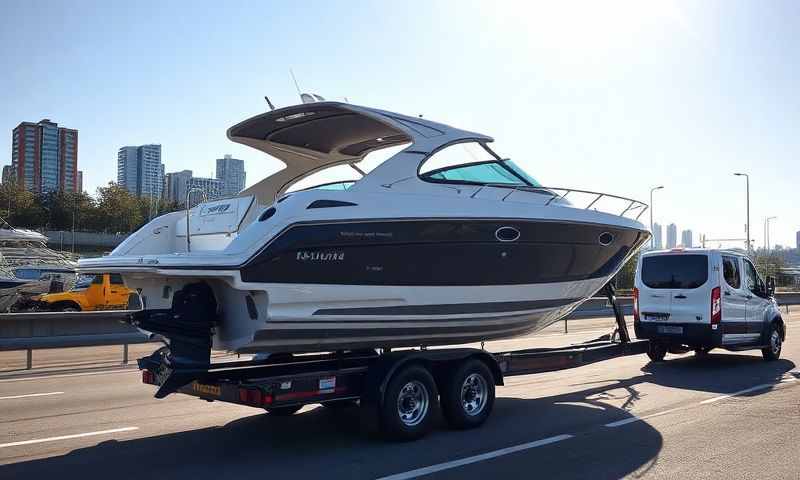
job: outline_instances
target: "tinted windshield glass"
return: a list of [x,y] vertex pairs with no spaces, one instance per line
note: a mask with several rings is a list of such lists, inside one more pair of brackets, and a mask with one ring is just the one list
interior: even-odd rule
[[513,186],[541,186],[537,181],[528,175],[510,160],[500,158],[486,145],[476,142],[468,142],[454,144],[439,150],[427,159],[420,167],[420,177],[426,180],[437,182],[508,185]]
[[677,255],[661,255],[645,257],[643,261],[641,276],[643,283],[648,287],[656,289],[689,289],[698,288],[706,282],[708,275],[708,260],[706,255],[675,254]]
[[445,180],[459,182],[500,184],[518,185],[523,186],[527,184],[520,178],[497,162],[483,163],[451,167],[431,172],[425,175],[426,178],[438,180]]

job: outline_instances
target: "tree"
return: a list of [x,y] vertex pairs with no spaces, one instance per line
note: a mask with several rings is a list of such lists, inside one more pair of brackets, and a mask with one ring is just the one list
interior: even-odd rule
[[97,224],[97,229],[108,233],[128,233],[143,224],[144,217],[139,207],[139,200],[123,187],[110,181],[107,187],[98,187],[96,204],[97,208],[96,216]]

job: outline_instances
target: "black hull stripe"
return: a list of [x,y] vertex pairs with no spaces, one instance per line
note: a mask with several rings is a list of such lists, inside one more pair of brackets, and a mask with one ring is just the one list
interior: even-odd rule
[[582,298],[570,298],[566,299],[556,299],[529,301],[499,302],[456,304],[408,305],[397,306],[319,309],[312,315],[388,315],[392,316],[401,315],[447,315],[493,313],[536,310],[559,307],[578,302]]
[[324,329],[312,328],[305,329],[301,328],[293,329],[267,329],[256,332],[254,341],[296,340],[305,343],[313,343],[316,338],[325,340],[338,339],[372,337],[405,337],[409,336],[418,337],[424,337],[434,335],[447,335],[470,336],[522,329],[532,329],[543,319],[542,315],[529,319],[497,325],[487,325],[467,327],[461,326],[440,326],[432,327],[428,326],[416,327],[405,326],[401,327],[367,328],[349,326],[345,328],[333,328],[329,327]]

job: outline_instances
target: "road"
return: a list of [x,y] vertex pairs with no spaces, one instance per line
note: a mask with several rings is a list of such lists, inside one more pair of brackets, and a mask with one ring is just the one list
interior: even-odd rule
[[[800,478],[800,366],[800,341],[793,337],[800,331],[800,313],[789,316],[789,337],[780,361],[765,363],[758,352],[714,352],[704,361],[689,355],[669,355],[667,363],[649,364],[645,356],[625,357],[565,371],[508,378],[505,387],[499,387],[494,412],[482,429],[455,432],[441,428],[418,442],[397,444],[369,437],[360,432],[357,407],[339,412],[310,405],[291,418],[271,417],[251,408],[207,402],[178,394],[155,401],[153,388],[142,384],[135,368],[87,368],[88,360],[70,359],[54,370],[55,359],[40,374],[16,371],[0,375],[0,479],[77,478],[170,478],[170,474],[193,479],[248,478],[467,478],[619,478],[624,476],[654,478]],[[568,336],[553,328],[537,336],[487,344],[487,350],[560,345],[596,337],[610,320],[571,323]]]

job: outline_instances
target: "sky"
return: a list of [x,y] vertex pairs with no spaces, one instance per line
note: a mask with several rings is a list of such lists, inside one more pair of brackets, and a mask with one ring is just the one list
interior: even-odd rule
[[771,243],[795,246],[795,232],[799,230],[800,144],[800,61],[800,1],[615,2],[405,1],[236,2],[190,1],[153,2],[11,0],[0,4],[0,162],[10,165],[12,129],[21,122],[47,118],[79,131],[79,169],[84,170],[84,188],[91,193],[116,178],[116,155],[120,146],[160,143],[167,172],[191,168],[196,176],[213,176],[216,159],[227,153],[245,161],[249,186],[280,168],[280,163],[253,149],[228,141],[226,128],[266,109],[264,94],[280,107],[300,102],[288,70],[293,69],[301,89],[333,99],[415,115],[494,136],[498,154],[510,158],[545,185],[600,191],[649,201],[651,186],[664,185],[655,195],[653,220],[714,238],[744,238],[745,178],[732,176],[737,170],[750,174],[751,232],[757,246],[762,246],[764,218],[772,215]]

